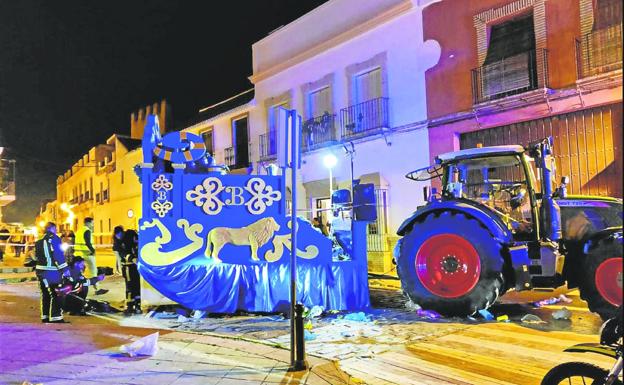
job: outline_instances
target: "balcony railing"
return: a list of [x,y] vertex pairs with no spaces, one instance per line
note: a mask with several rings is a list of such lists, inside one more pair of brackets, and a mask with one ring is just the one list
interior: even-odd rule
[[389,128],[388,98],[381,97],[350,106],[341,110],[341,134],[343,139],[349,139],[377,133],[383,129]]
[[301,141],[302,151],[308,151],[328,145],[333,144],[337,142],[337,136],[335,124],[335,114],[326,113],[324,115],[310,119],[304,122],[302,126],[302,136]]
[[225,163],[228,167],[232,167],[236,165],[236,160],[235,156],[234,149],[233,147],[229,147],[225,149],[225,153],[224,158]]
[[577,69],[578,75],[578,79],[580,79],[622,69],[622,24],[618,24],[600,30],[594,31],[576,40]]
[[275,130],[270,130],[269,132],[260,135],[259,148],[260,160],[267,160],[276,158],[277,152],[277,134]]
[[522,93],[536,89],[548,87],[548,59],[547,50],[543,49],[539,49],[524,52],[477,68],[472,70],[472,80],[473,102],[476,104],[502,98],[508,96]]

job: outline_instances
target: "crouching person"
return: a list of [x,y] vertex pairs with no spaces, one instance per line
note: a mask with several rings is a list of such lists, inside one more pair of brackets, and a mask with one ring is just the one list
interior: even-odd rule
[[81,257],[75,257],[70,264],[70,274],[73,281],[73,286],[70,292],[66,295],[64,304],[63,305],[63,310],[67,311],[71,315],[76,315],[85,316],[88,309],[88,306],[86,298],[88,294],[89,288],[97,282],[102,281],[105,277],[103,274],[96,277],[86,278],[84,274],[86,269],[85,260]]
[[68,323],[63,318],[63,313],[61,305],[61,299],[57,294],[55,289],[60,285],[64,277],[71,281],[69,269],[63,252],[61,248],[61,241],[56,233],[57,229],[54,223],[48,222],[45,227],[45,233],[42,238],[35,242],[35,250],[36,264],[35,268],[40,287],[41,295],[40,308],[41,306],[41,320],[45,323]]
[[134,313],[141,314],[140,299],[140,276],[137,268],[138,258],[138,235],[136,231],[130,229],[125,231],[123,238],[123,248],[125,256],[122,259],[123,274],[126,286],[126,308],[125,312],[128,314]]

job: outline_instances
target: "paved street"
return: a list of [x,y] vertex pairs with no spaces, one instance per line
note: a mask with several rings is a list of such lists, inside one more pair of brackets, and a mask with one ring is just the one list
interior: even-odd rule
[[25,381],[47,385],[126,384],[174,385],[215,384],[349,384],[355,381],[343,372],[331,361],[311,357],[309,361],[313,369],[309,372],[288,373],[289,352],[270,345],[230,338],[225,338],[164,330],[160,330],[159,351],[154,357],[128,357],[120,353],[119,347],[141,337],[159,331],[153,328],[134,328],[123,326],[100,317],[67,317],[72,323],[68,325],[41,324],[38,315],[38,294],[34,283],[0,284],[0,333],[2,340],[0,347],[0,385],[20,385]]
[[[314,318],[310,332],[312,337],[306,342],[307,352],[328,365],[337,360],[346,374],[334,369],[333,383],[348,383],[350,375],[370,384],[510,384],[527,385],[538,384],[548,369],[564,361],[581,360],[609,368],[610,361],[594,355],[577,355],[561,352],[569,345],[584,342],[596,342],[601,319],[589,312],[576,291],[567,291],[564,287],[552,292],[509,293],[490,310],[496,316],[507,315],[512,322],[502,323],[458,319],[424,320],[405,307],[406,301],[400,293],[398,280],[372,279],[371,300],[375,308],[366,313],[367,322],[351,321],[332,316]],[[52,361],[79,366],[72,374],[82,380],[105,382],[109,379],[97,379],[95,370],[81,371],[82,356],[109,360],[102,368],[130,369],[116,383],[134,383],[143,370],[153,371],[163,367],[180,375],[173,381],[169,376],[157,383],[194,383],[186,377],[199,374],[218,378],[226,384],[241,372],[252,376],[252,383],[269,383],[276,378],[261,376],[282,372],[288,360],[288,351],[246,342],[242,350],[251,354],[253,367],[237,367],[230,357],[217,357],[215,352],[226,352],[228,356],[239,356],[241,351],[230,351],[234,342],[231,338],[266,342],[289,348],[289,321],[278,315],[217,315],[195,320],[180,308],[177,314],[174,307],[161,307],[156,312],[146,315],[125,316],[121,313],[96,314],[92,317],[73,319],[72,326],[59,328],[50,338],[54,341],[64,340],[72,330],[70,355]],[[16,337],[5,339],[1,353],[5,364],[20,347],[6,348],[24,340],[23,336],[38,332],[45,326],[37,323],[37,293],[35,283],[0,284],[2,322],[12,328],[5,334]],[[117,356],[118,347],[134,338],[162,329],[161,346],[166,353],[140,362],[159,361],[161,366],[144,367],[134,361]],[[16,381],[16,375],[26,378],[30,374],[53,378],[43,361],[51,361],[50,357],[36,353],[28,346],[29,352],[18,357],[40,357],[41,363],[33,366],[16,359],[8,369],[13,372],[2,381]],[[121,277],[112,276],[101,284],[111,292],[96,298],[110,302],[115,307],[122,308],[123,284]],[[572,303],[535,308],[529,303],[565,293]],[[565,306],[572,312],[571,320],[552,320],[552,312]],[[527,313],[541,318],[545,323],[530,325],[521,323],[519,319]],[[28,306],[26,320],[5,316],[16,313],[18,304]],[[181,358],[180,362],[166,359],[168,354],[183,351],[196,358]],[[202,372],[187,361],[222,365]],[[201,353],[187,351],[198,348],[197,341],[204,341],[212,347],[200,346]],[[282,361],[267,361],[266,351],[271,359],[282,357]],[[85,341],[89,341],[83,350],[79,348]],[[222,341],[214,336],[230,337]],[[73,333],[77,325],[81,333]],[[20,326],[15,330],[16,319]]]

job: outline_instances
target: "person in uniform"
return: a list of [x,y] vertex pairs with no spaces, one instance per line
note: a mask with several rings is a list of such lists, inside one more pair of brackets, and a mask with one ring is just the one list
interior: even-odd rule
[[63,306],[63,310],[67,311],[71,315],[77,315],[84,316],[88,307],[86,299],[89,287],[94,285],[95,283],[104,279],[105,277],[103,274],[93,278],[87,278],[84,276],[85,268],[85,261],[80,257],[75,257],[70,263],[69,267],[72,280],[73,278],[73,283],[66,288],[67,294]]
[[64,254],[61,248],[61,241],[56,233],[57,229],[54,223],[48,222],[45,227],[45,233],[42,238],[35,243],[35,248],[36,264],[35,268],[41,293],[41,299],[40,303],[41,311],[41,320],[45,323],[66,323],[63,316],[60,300],[55,290],[61,283],[64,276],[71,280],[68,266],[65,260]]
[[137,268],[138,256],[138,235],[136,231],[130,229],[125,232],[123,238],[123,251],[125,254],[122,260],[123,268],[123,274],[126,286],[126,313],[141,313],[140,302],[140,276]]

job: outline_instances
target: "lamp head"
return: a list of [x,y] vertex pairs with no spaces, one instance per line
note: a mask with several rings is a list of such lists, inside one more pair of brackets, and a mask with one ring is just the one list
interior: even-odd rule
[[323,162],[325,166],[325,167],[330,169],[334,167],[337,163],[337,159],[332,153],[325,155],[324,159],[323,157]]

